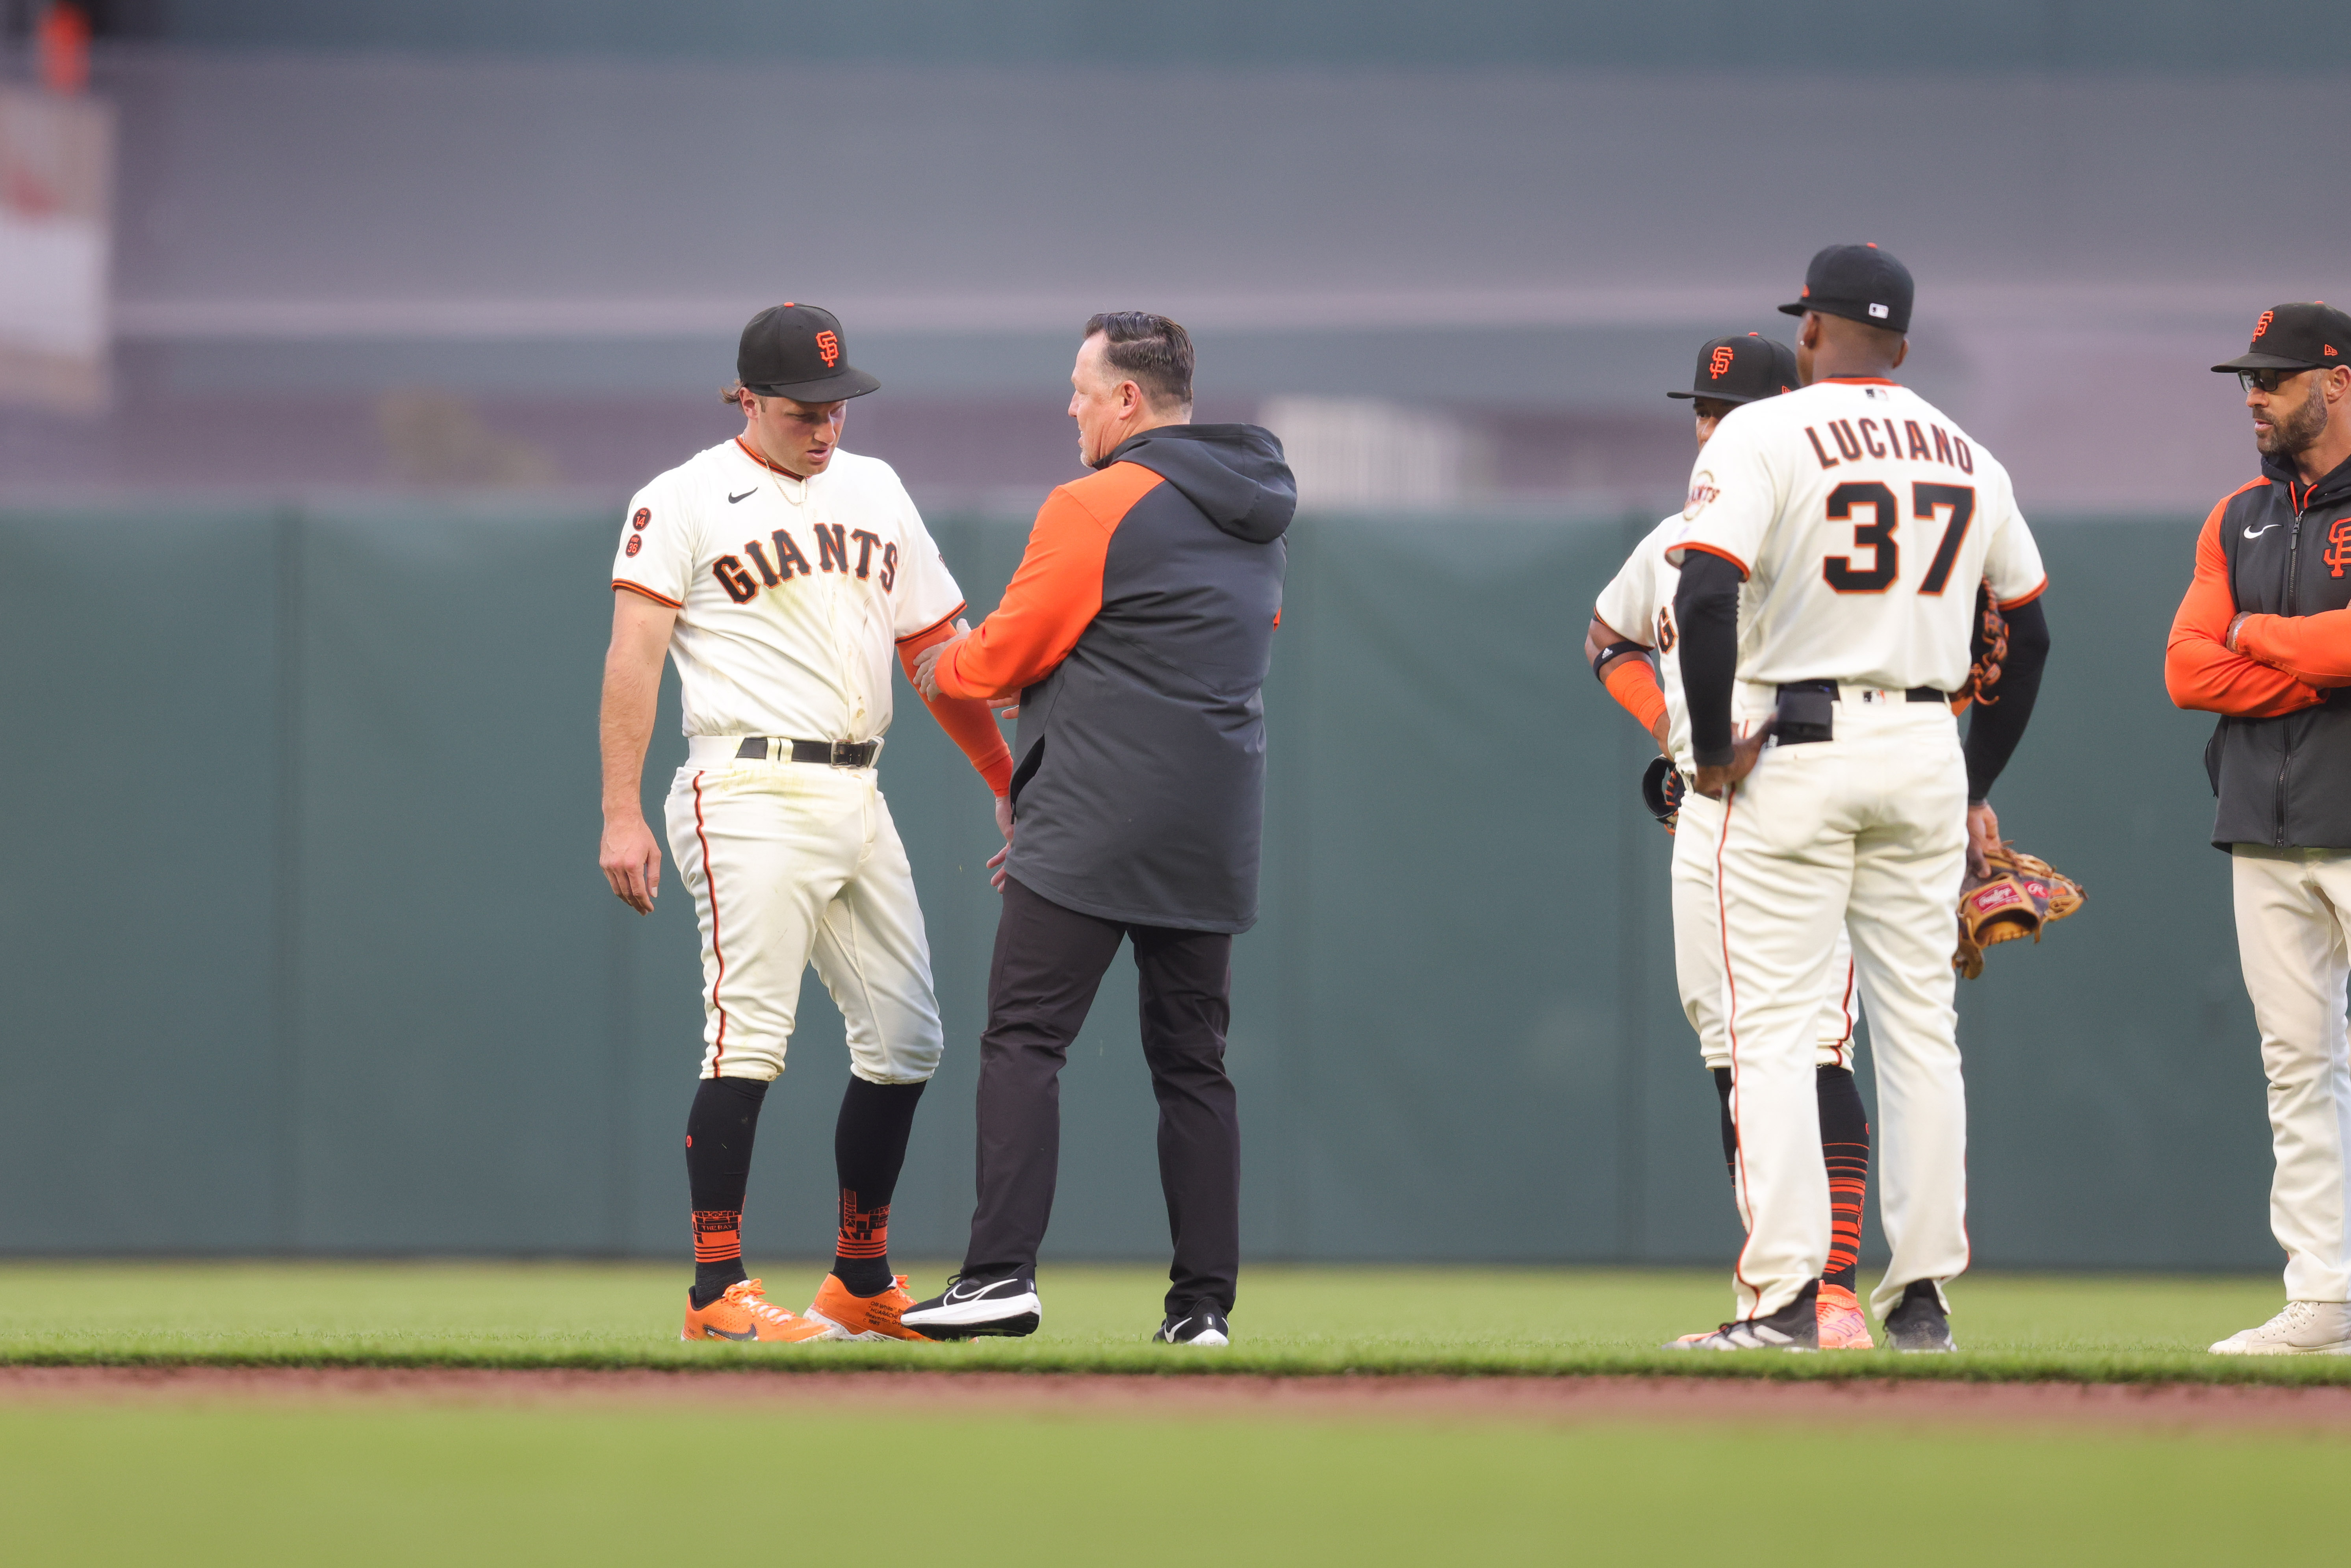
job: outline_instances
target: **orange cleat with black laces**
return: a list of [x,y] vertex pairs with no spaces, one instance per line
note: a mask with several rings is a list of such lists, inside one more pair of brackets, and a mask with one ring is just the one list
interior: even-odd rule
[[1823,1283],[1820,1288],[1817,1304],[1819,1345],[1822,1350],[1874,1350],[1875,1343],[1855,1293],[1843,1287]]
[[929,1337],[901,1323],[901,1314],[915,1303],[904,1288],[906,1276],[896,1276],[889,1288],[875,1296],[862,1297],[852,1294],[837,1275],[828,1274],[806,1315],[807,1320],[833,1326],[847,1339],[870,1342],[891,1340],[927,1342]]
[[681,1338],[686,1341],[713,1340],[794,1343],[845,1337],[831,1323],[798,1316],[764,1300],[761,1281],[754,1279],[737,1281],[720,1297],[698,1310],[692,1305],[691,1294]]

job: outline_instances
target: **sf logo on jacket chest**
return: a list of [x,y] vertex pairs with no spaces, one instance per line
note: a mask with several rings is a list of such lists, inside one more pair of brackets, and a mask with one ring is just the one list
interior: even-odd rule
[[2351,564],[2351,517],[2336,520],[2330,526],[2327,536],[2327,548],[2323,558],[2324,561],[2330,569],[2330,576],[2339,579],[2345,575],[2345,567]]
[[876,547],[880,547],[877,580],[883,591],[893,591],[899,561],[898,546],[864,528],[851,530],[841,524],[811,524],[817,549],[817,565],[812,568],[809,558],[787,528],[775,528],[768,540],[749,539],[740,548],[756,568],[756,577],[737,555],[725,555],[713,563],[711,573],[736,604],[748,603],[765,588],[778,587],[798,577],[812,576],[818,570],[846,573],[862,580],[877,575]]

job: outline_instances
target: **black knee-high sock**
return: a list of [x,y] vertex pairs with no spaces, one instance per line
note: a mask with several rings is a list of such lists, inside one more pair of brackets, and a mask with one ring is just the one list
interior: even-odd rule
[[1870,1130],[1855,1076],[1849,1069],[1823,1066],[1817,1069],[1817,1096],[1823,1150],[1831,1188],[1832,1247],[1822,1281],[1853,1291],[1857,1282],[1857,1259],[1871,1150]]
[[1733,1079],[1732,1070],[1727,1067],[1711,1069],[1720,1102],[1720,1136],[1727,1169],[1736,1186],[1736,1159],[1738,1147],[1736,1125],[1731,1113],[1730,1102]]
[[695,1280],[690,1294],[695,1308],[705,1306],[747,1275],[741,1260],[741,1216],[759,1111],[768,1086],[767,1081],[725,1077],[701,1080],[688,1117],[686,1155],[695,1252]]
[[[1816,1090],[1823,1149],[1831,1191],[1832,1246],[1823,1281],[1852,1290],[1856,1287],[1858,1249],[1871,1149],[1869,1126],[1854,1074],[1849,1069],[1823,1066],[1816,1069]],[[1721,1105],[1721,1137],[1727,1166],[1736,1181],[1737,1133],[1729,1108],[1732,1074],[1729,1068],[1713,1069]]]
[[925,1083],[880,1084],[852,1076],[845,1091],[836,1125],[835,1151],[841,1216],[833,1272],[854,1296],[874,1296],[889,1289],[893,1281],[886,1252],[890,1207],[909,1139],[912,1121]]

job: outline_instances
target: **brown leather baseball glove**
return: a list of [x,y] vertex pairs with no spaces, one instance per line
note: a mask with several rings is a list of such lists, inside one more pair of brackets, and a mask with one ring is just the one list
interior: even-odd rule
[[1963,714],[1973,702],[1993,706],[2000,700],[1994,690],[2001,678],[2008,650],[2007,623],[1988,579],[1980,584],[1977,599],[1977,623],[1971,637],[1971,663],[1964,686],[1951,697],[1953,714]]
[[1970,872],[1964,881],[1958,909],[1959,941],[1952,964],[1964,978],[1975,978],[1981,973],[1984,948],[2028,936],[2038,944],[2043,926],[2074,914],[2086,899],[2081,885],[2053,870],[2046,862],[2005,843],[1987,855],[1991,874],[1980,877]]

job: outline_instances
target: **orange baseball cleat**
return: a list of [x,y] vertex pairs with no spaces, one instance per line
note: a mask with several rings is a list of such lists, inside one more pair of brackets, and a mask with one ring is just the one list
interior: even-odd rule
[[834,1327],[843,1338],[860,1341],[896,1340],[927,1342],[929,1337],[901,1323],[901,1314],[915,1303],[904,1288],[906,1276],[896,1276],[889,1289],[871,1298],[852,1295],[837,1275],[828,1273],[805,1319]]
[[1876,1345],[1855,1293],[1846,1288],[1823,1283],[1820,1287],[1817,1308],[1820,1349],[1871,1350]]
[[759,1279],[737,1281],[720,1297],[699,1310],[689,1304],[681,1338],[686,1341],[714,1339],[744,1342],[795,1343],[844,1337],[831,1323],[799,1316],[766,1301]]

